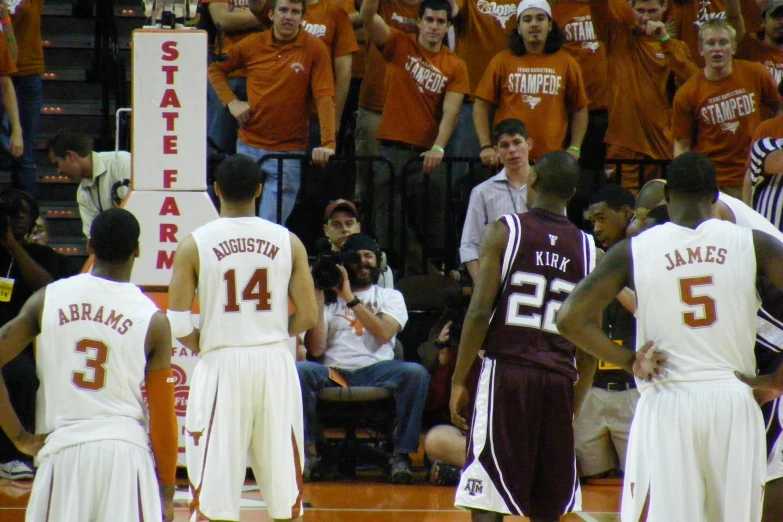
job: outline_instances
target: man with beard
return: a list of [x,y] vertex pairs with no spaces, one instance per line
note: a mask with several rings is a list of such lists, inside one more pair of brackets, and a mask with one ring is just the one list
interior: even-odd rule
[[753,130],[765,119],[765,114],[775,113],[780,106],[781,100],[776,84],[766,68],[762,64],[732,59],[737,47],[735,29],[724,20],[712,20],[702,25],[699,34],[699,50],[707,65],[693,76],[676,92],[672,117],[672,132],[674,139],[674,158],[691,150],[700,152],[711,159],[716,168],[719,189],[735,197],[741,197],[746,161],[750,149]]
[[398,427],[389,478],[392,483],[411,483],[412,477],[408,453],[416,453],[418,449],[422,414],[428,390],[429,376],[426,370],[419,364],[395,360],[393,350],[396,336],[406,324],[408,316],[403,296],[399,291],[377,286],[379,247],[373,239],[363,234],[356,234],[349,237],[341,249],[346,256],[345,267],[339,267],[343,277],[343,285],[334,288],[338,299],[333,303],[325,304],[323,291],[316,289],[316,298],[320,312],[316,327],[308,331],[305,337],[305,345],[310,357],[322,357],[321,362],[297,362],[304,408],[306,454],[303,475],[306,482],[311,479],[318,462],[315,445],[316,396],[319,391],[329,386],[381,386],[394,389]]

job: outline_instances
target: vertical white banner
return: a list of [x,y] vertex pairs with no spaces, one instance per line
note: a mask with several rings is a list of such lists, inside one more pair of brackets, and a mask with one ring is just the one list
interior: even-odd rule
[[206,137],[207,35],[206,31],[142,29],[133,31],[132,44],[132,174],[132,190],[175,190],[182,191],[206,189]]

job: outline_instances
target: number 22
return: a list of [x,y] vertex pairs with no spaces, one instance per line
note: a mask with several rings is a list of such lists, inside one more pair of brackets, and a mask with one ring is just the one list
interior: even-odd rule
[[[541,314],[531,314],[527,315],[519,313],[519,306],[526,306],[540,309],[544,304],[544,298],[547,287],[547,279],[539,274],[520,272],[515,272],[511,278],[510,284],[515,286],[530,285],[534,286],[533,294],[517,292],[509,296],[506,320],[507,325],[528,327],[542,330],[553,333],[559,333],[555,323],[556,313],[562,305],[562,301],[549,300],[544,309],[543,322]],[[563,293],[568,294],[574,289],[575,285],[561,279],[555,279],[548,285],[550,293]]]

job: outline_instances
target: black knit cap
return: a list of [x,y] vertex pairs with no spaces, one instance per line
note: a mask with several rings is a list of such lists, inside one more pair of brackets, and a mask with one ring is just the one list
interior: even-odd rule
[[346,253],[352,251],[367,250],[373,252],[376,258],[376,263],[380,261],[380,249],[376,241],[368,235],[360,233],[350,235],[342,247],[341,252]]

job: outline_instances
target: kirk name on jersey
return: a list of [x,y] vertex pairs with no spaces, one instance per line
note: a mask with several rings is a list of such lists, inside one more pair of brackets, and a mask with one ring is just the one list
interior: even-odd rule
[[707,246],[705,247],[687,248],[686,251],[674,250],[674,252],[664,254],[667,262],[666,270],[670,271],[676,268],[687,264],[700,263],[711,263],[724,264],[726,260],[727,250],[724,248],[718,248],[714,246]]
[[74,321],[89,321],[101,323],[112,328],[122,336],[134,325],[130,319],[126,319],[120,323],[125,314],[116,312],[115,310],[109,310],[107,315],[103,306],[95,307],[89,303],[82,303],[78,304],[71,304],[64,308],[58,309],[59,327]]
[[219,261],[226,257],[236,253],[255,253],[264,255],[269,258],[274,260],[280,248],[266,240],[255,238],[235,238],[225,241],[223,241],[212,247],[213,252]]
[[548,266],[559,270],[565,272],[570,259],[557,253],[546,251],[536,251],[536,266]]

